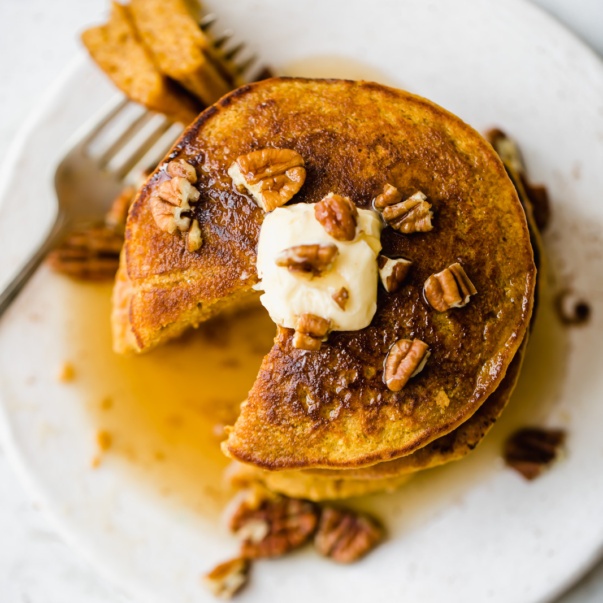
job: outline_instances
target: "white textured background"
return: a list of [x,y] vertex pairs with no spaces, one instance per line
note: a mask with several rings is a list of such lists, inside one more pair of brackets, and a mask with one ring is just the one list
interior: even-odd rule
[[[108,5],[108,0],[0,0],[0,162],[6,157],[11,140],[30,111],[35,107],[44,91],[79,50],[78,32],[87,25],[101,21]],[[0,447],[0,603],[114,603],[111,588],[98,578],[93,568],[85,566],[76,553],[66,547],[19,483]],[[585,40],[603,56],[603,0],[533,0],[556,16]],[[603,564],[601,564],[558,603],[601,603],[603,599]]]

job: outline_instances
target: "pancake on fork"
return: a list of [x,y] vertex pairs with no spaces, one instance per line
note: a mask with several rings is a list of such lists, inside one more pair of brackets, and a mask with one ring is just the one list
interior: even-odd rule
[[[227,171],[238,157],[266,148],[295,150],[304,160],[307,179],[290,204],[318,202],[331,192],[349,197],[358,208],[368,208],[388,183],[396,187],[404,198],[423,192],[433,209],[433,230],[406,235],[386,227],[380,236],[384,255],[412,260],[411,269],[401,288],[394,293],[378,290],[377,310],[369,326],[357,331],[333,332],[319,350],[310,352],[293,347],[293,330],[279,327],[274,347],[265,358],[258,377],[224,446],[232,458],[266,469],[320,468],[349,469],[364,467],[412,454],[464,424],[498,388],[526,335],[534,300],[535,268],[525,215],[515,190],[494,150],[478,133],[447,111],[420,97],[372,83],[331,80],[272,79],[238,89],[201,114],[172,150],[167,161],[183,160],[194,167],[195,200],[189,218],[196,224],[204,244],[189,251],[187,240],[159,229],[150,206],[155,193],[169,179],[164,162],[150,178],[132,207],[127,226],[125,253],[115,295],[114,329],[117,349],[147,350],[229,306],[251,298],[257,280],[256,249],[264,212],[251,198],[236,189]],[[461,264],[478,292],[465,307],[437,313],[422,296],[426,279],[456,263]],[[399,391],[392,391],[383,380],[383,364],[393,343],[405,338],[424,341],[432,352],[424,370]]]

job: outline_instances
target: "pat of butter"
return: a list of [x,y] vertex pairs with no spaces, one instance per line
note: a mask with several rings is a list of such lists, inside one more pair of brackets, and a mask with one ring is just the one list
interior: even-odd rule
[[[381,249],[380,236],[383,224],[375,211],[358,209],[356,237],[351,241],[339,241],[329,236],[315,217],[313,204],[300,203],[279,208],[266,215],[261,228],[258,246],[257,269],[260,280],[256,288],[265,292],[260,298],[275,324],[295,329],[299,315],[309,313],[331,320],[331,330],[352,331],[361,329],[369,325],[376,311],[378,276],[377,257]],[[331,269],[323,274],[313,277],[291,271],[276,264],[276,258],[282,251],[294,245],[317,244],[335,244],[339,251]],[[340,308],[332,296],[343,287],[348,290],[349,296],[345,309]]]

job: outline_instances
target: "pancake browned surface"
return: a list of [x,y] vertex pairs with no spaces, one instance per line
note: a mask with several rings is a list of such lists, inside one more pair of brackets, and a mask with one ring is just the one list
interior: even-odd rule
[[[263,213],[250,198],[235,192],[226,169],[240,155],[266,147],[295,149],[305,160],[308,178],[292,202],[316,202],[331,191],[348,196],[360,207],[367,208],[386,182],[396,185],[405,196],[422,190],[434,208],[434,231],[405,236],[386,228],[381,236],[385,255],[410,258],[414,264],[405,285],[394,295],[379,291],[378,310],[370,326],[358,332],[332,333],[320,351],[309,353],[291,347],[292,331],[281,329],[225,446],[230,456],[265,468],[358,467],[404,456],[453,430],[475,412],[499,384],[526,333],[533,302],[535,270],[525,217],[516,193],[492,147],[480,135],[456,117],[422,98],[372,83],[324,80],[275,79],[240,88],[203,113],[177,144],[169,158],[182,158],[197,167],[201,199],[194,211],[203,231],[204,245],[198,252],[188,253],[180,239],[157,229],[148,204],[150,192],[166,176],[160,168],[150,179],[131,210],[127,231],[126,266],[132,292],[129,305],[130,323],[140,350],[149,348],[201,320],[221,306],[247,294],[257,279],[255,268],[256,246]],[[426,278],[455,262],[461,262],[479,292],[465,307],[438,314],[426,304],[421,293]],[[425,369],[399,392],[389,391],[382,381],[382,364],[391,345],[400,338],[421,338],[433,352]]]
[[500,416],[510,399],[518,379],[527,345],[527,338],[511,363],[505,376],[500,385],[474,415],[454,430],[409,455],[370,466],[356,469],[320,469],[271,471],[240,463],[231,473],[232,482],[236,486],[258,482],[273,491],[290,496],[317,500],[345,498],[396,489],[418,472],[462,459],[477,447]]

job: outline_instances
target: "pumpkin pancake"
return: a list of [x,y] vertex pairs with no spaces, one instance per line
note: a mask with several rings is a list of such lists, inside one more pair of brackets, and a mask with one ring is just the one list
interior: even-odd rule
[[[355,332],[333,332],[318,352],[309,352],[292,347],[293,331],[281,328],[224,448],[234,458],[268,469],[362,467],[407,455],[455,429],[474,414],[499,385],[526,334],[534,297],[535,268],[525,216],[514,188],[494,150],[478,133],[449,112],[422,98],[373,83],[332,80],[271,79],[238,89],[204,112],[184,134],[167,159],[185,159],[197,169],[200,198],[192,213],[201,226],[203,245],[198,251],[188,252],[182,238],[161,231],[154,222],[149,203],[151,193],[167,178],[163,164],[150,178],[131,209],[127,227],[123,279],[130,291],[123,295],[115,320],[126,317],[138,351],[148,349],[227,306],[247,297],[256,281],[256,247],[264,213],[250,198],[235,189],[226,171],[237,157],[265,147],[293,149],[305,159],[306,182],[291,203],[315,203],[332,191],[348,197],[360,208],[368,208],[387,182],[396,186],[405,197],[421,191],[432,205],[434,230],[405,236],[387,227],[380,237],[386,256],[407,258],[414,263],[405,283],[395,294],[379,290],[376,313],[369,327]],[[422,298],[425,279],[457,261],[463,266],[478,292],[466,307],[438,313]],[[390,391],[383,381],[383,362],[391,345],[400,338],[421,338],[432,352],[425,369],[398,392]]]
[[317,501],[343,499],[363,496],[380,492],[391,492],[407,483],[412,477],[411,473],[395,476],[371,479],[318,475],[314,475],[298,470],[287,470],[279,472],[271,472],[237,462],[236,466],[231,470],[230,485],[236,488],[245,488],[259,483],[272,491],[291,497]]
[[[529,335],[524,340],[500,385],[471,418],[451,432],[409,455],[396,459],[357,469],[317,469],[270,471],[235,461],[228,475],[234,487],[244,487],[258,482],[273,491],[293,497],[304,498],[316,501],[345,498],[395,490],[406,483],[417,472],[463,458],[477,447],[503,412],[511,397],[519,377],[526,351]],[[513,181],[525,212],[534,251],[535,262],[538,270],[537,291],[542,287],[542,262],[543,252],[541,236],[534,219],[533,207],[524,187],[519,181],[508,158],[503,157],[503,161]],[[535,300],[530,327],[530,332],[537,313],[538,295]]]
[[477,447],[500,416],[510,399],[519,376],[527,343],[526,339],[511,363],[503,380],[497,389],[471,418],[451,432],[409,455],[370,466],[356,469],[323,469],[268,471],[254,466],[240,463],[231,472],[232,483],[236,486],[259,482],[271,490],[289,496],[319,500],[345,498],[392,490],[404,484],[414,473],[461,459]]

